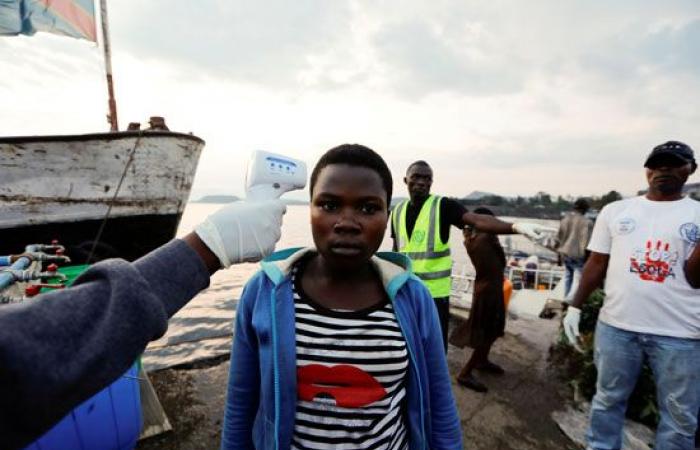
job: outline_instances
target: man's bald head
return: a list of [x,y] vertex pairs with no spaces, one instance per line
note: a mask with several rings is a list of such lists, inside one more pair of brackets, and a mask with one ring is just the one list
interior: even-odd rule
[[417,160],[409,165],[406,172],[408,174],[411,170],[412,168],[416,167],[416,166],[430,169],[432,172],[432,169],[429,164],[425,161],[423,160]]

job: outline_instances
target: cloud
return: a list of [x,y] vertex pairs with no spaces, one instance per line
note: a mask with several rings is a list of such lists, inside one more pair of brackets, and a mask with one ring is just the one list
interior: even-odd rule
[[700,62],[697,57],[700,53],[700,17],[685,23],[666,23],[660,26],[653,22],[636,22],[614,35],[601,40],[595,47],[586,49],[580,57],[580,62],[589,70],[598,73],[616,85],[642,83],[662,77],[675,77],[682,74],[700,75]]
[[555,83],[563,78],[587,91],[614,91],[633,88],[630,83],[640,77],[665,77],[664,70],[698,70],[697,54],[700,37],[700,23],[691,21],[694,3],[686,1],[674,2],[674,8],[645,2],[642,8],[637,1],[568,3],[547,0],[487,2],[456,0],[437,0],[429,4],[419,0],[405,0],[398,9],[395,2],[351,0],[330,2],[315,0],[256,2],[252,0],[233,2],[222,0],[204,0],[197,2],[150,1],[145,3],[132,0],[131,7],[120,7],[111,29],[118,48],[137,57],[168,63],[185,76],[252,84],[296,95],[312,92],[355,90],[389,93],[410,101],[419,101],[429,95],[448,93],[465,97],[517,95],[541,77]]
[[490,95],[517,92],[522,88],[524,80],[521,74],[516,70],[502,70],[509,66],[504,59],[506,55],[488,52],[474,54],[473,49],[478,47],[477,43],[470,43],[452,36],[446,36],[439,27],[425,22],[413,21],[388,26],[379,32],[374,39],[379,60],[386,66],[384,70],[394,88],[410,97],[420,96],[447,91],[471,95]]
[[650,62],[659,71],[689,72],[696,75],[700,75],[700,62],[697,57],[700,53],[700,17],[686,24],[679,27],[668,25],[646,36],[639,47],[638,58],[646,63]]
[[648,139],[636,138],[622,142],[616,134],[586,136],[547,136],[545,133],[521,136],[512,136],[506,139],[494,140],[489,147],[480,152],[476,152],[472,161],[492,167],[506,168],[539,169],[550,167],[568,171],[577,170],[588,170],[598,168],[618,168],[641,167],[641,162],[651,148]]
[[[347,0],[251,1],[206,0],[187,2],[123,0],[109,4],[116,87],[122,123],[155,114],[167,116],[171,129],[194,130],[208,141],[196,177],[197,189],[225,192],[238,184],[248,150],[258,148],[290,153],[313,163],[323,150],[343,142],[361,142],[379,150],[401,177],[410,160],[428,159],[440,175],[441,192],[460,195],[474,189],[501,192],[501,184],[513,193],[538,191],[586,193],[588,189],[635,191],[639,186],[639,162],[652,146],[669,139],[680,139],[700,149],[700,58],[700,16],[696,0],[653,1],[643,0],[564,2],[553,0],[431,0]],[[7,74],[0,82],[0,95],[7,106],[0,115],[1,134],[13,134],[104,130],[105,99],[99,51],[84,42],[41,34],[34,37],[0,39],[0,65]]]
[[171,63],[203,78],[214,76],[240,82],[263,84],[269,87],[294,87],[299,73],[309,66],[309,60],[314,54],[322,53],[348,35],[346,6],[342,3],[299,0],[292,2],[281,0],[264,1],[246,0],[233,2],[222,0],[199,0],[195,2],[175,2],[164,0],[134,1],[127,15],[123,14],[116,18],[112,30],[122,49],[137,57]]

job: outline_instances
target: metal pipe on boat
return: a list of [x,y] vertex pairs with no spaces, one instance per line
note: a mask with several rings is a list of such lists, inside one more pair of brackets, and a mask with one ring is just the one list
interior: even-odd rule
[[6,269],[0,270],[0,290],[4,289],[14,283],[17,279],[16,272],[24,272],[31,263],[30,257],[21,257]]
[[11,267],[3,270],[7,273],[12,275],[15,281],[19,281],[23,282],[37,280],[47,278],[59,278],[61,282],[67,280],[66,275],[60,273],[55,271],[44,271],[44,272],[36,270],[13,270]]
[[[72,259],[62,253],[66,250],[62,245],[54,244],[49,245],[41,244],[33,244],[25,246],[25,253],[30,255],[33,260],[44,262],[53,262],[70,263]],[[53,250],[56,254],[50,254],[44,253],[49,250]],[[51,272],[55,271],[49,265],[49,271]]]
[[65,247],[55,243],[49,245],[43,244],[30,244],[25,247],[25,252],[30,253],[36,253],[45,252],[51,250],[56,252],[61,253],[65,251]]

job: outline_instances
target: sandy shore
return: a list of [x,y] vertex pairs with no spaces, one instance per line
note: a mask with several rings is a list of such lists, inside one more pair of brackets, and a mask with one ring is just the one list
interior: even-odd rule
[[[558,320],[521,320],[509,320],[506,336],[497,342],[493,349],[492,359],[503,366],[507,372],[505,376],[491,376],[484,374],[479,377],[491,388],[487,394],[479,394],[452,383],[460,414],[464,439],[466,448],[478,450],[573,450],[578,448],[561,433],[551,418],[551,412],[564,408],[566,389],[547,367],[548,347],[557,334]],[[137,448],[141,450],[170,449],[175,450],[217,449],[219,445],[221,424],[223,416],[225,388],[230,365],[224,356],[220,358],[197,363],[186,368],[155,371],[149,374],[173,427],[174,431],[142,441]],[[465,360],[465,351],[450,346],[448,357],[449,368],[453,378]]]

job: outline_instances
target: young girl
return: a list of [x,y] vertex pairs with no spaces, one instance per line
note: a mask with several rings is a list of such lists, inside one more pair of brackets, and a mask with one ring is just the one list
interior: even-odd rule
[[311,225],[315,248],[284,250],[271,255],[262,264],[262,270],[247,283],[238,305],[222,439],[223,449],[462,449],[461,431],[445,359],[439,322],[433,301],[424,285],[411,273],[409,260],[398,253],[376,253],[385,234],[393,179],[383,159],[371,149],[358,145],[343,145],[325,152],[311,174]]
[[[476,278],[474,282],[472,306],[468,321],[456,328],[450,338],[450,343],[461,348],[468,346],[474,349],[470,358],[457,376],[457,383],[478,392],[487,392],[487,387],[472,374],[474,369],[498,375],[505,373],[502,368],[489,360],[489,354],[494,341],[504,335],[506,315],[504,300],[503,280],[506,261],[505,254],[496,235],[472,230],[464,229],[464,245],[476,271]],[[473,213],[493,216],[493,212],[486,208],[476,208]]]

